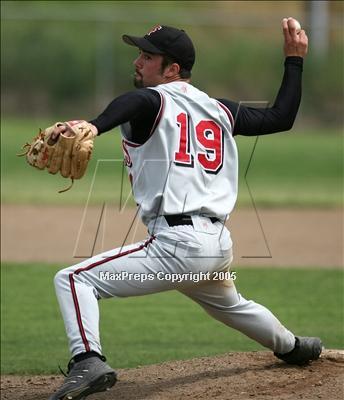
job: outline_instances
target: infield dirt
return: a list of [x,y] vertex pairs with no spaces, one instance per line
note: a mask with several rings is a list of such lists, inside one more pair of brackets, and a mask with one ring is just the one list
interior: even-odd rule
[[[135,215],[135,210],[130,208],[120,212],[116,207],[67,207],[3,205],[1,230],[2,234],[2,246],[1,257],[2,261],[28,262],[41,262],[62,263],[61,267],[79,262],[83,256],[89,257],[94,254],[147,238],[147,230]],[[252,209],[239,209],[234,211],[226,225],[230,229],[234,246],[234,260],[232,265],[285,267],[343,267],[343,211],[339,209],[263,209],[256,212]]]
[[[278,360],[269,352],[232,353],[214,357],[194,359],[183,361],[166,362],[162,364],[128,369],[118,370],[118,382],[110,391],[93,395],[88,398],[96,400],[202,400],[241,400],[256,399],[293,400],[297,399],[310,400],[322,399],[331,400],[343,399],[344,351],[324,351],[322,358],[305,367],[289,366]],[[8,400],[46,400],[49,396],[61,383],[64,377],[48,376],[3,376],[1,383],[1,399]]]

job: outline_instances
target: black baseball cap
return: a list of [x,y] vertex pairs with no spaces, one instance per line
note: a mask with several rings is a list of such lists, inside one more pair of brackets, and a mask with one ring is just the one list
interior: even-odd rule
[[142,37],[123,35],[122,38],[124,42],[132,46],[136,46],[142,50],[154,54],[165,54],[171,57],[183,68],[191,72],[191,70],[195,61],[195,50],[192,41],[185,31],[175,28],[163,25],[155,25],[147,34]]

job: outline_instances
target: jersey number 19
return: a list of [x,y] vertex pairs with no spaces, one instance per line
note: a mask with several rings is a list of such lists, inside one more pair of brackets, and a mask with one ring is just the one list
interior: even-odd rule
[[205,150],[197,152],[197,160],[204,170],[208,173],[217,174],[221,168],[223,163],[223,132],[221,126],[213,120],[200,120],[195,127],[195,132],[190,132],[189,126],[189,122],[187,114],[182,112],[177,117],[177,124],[179,127],[179,150],[175,154],[175,164],[181,166],[194,168],[194,157],[190,149],[190,136],[191,134],[195,135],[197,141]]

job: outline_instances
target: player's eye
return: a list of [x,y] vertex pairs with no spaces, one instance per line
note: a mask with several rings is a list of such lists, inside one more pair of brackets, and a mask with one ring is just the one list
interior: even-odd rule
[[139,50],[139,56],[143,58],[145,60],[151,60],[152,58],[150,54],[142,51],[143,50]]

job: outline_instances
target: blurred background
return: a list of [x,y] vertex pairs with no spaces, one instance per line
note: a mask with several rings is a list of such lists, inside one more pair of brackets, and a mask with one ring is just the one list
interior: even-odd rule
[[[42,203],[84,203],[89,193],[92,177],[96,175],[97,188],[90,197],[91,203],[107,202],[123,193],[123,175],[120,135],[104,135],[97,144],[88,175],[63,197],[56,196],[56,190],[66,186],[62,178],[51,179],[48,175],[26,167],[25,160],[15,157],[23,143],[30,140],[37,131],[59,120],[91,119],[97,116],[113,98],[124,92],[132,89],[133,61],[137,55],[136,49],[123,43],[121,39],[122,34],[142,35],[156,24],[167,24],[185,29],[193,39],[197,54],[192,83],[215,97],[222,97],[237,101],[273,103],[280,85],[283,72],[283,41],[281,22],[283,17],[293,16],[299,20],[309,36],[309,53],[305,61],[303,80],[303,96],[300,110],[292,131],[297,134],[297,139],[291,134],[272,135],[260,139],[249,173],[250,180],[256,201],[261,205],[274,206],[312,205],[319,206],[336,206],[342,203],[343,53],[343,1],[96,1],[1,1],[1,57],[2,201],[12,203],[36,201]],[[240,174],[239,206],[252,206],[245,175],[254,145],[255,138],[237,137],[240,156]],[[95,163],[99,158],[117,160],[113,165],[103,163],[97,171]],[[107,183],[110,178],[115,182],[111,192]],[[124,191],[130,191],[128,184]]]
[[309,53],[305,66],[304,95],[298,123],[339,127],[342,123],[343,89],[343,2],[339,1],[113,1],[1,1],[2,22],[1,33],[2,69],[1,80],[2,116],[66,118],[82,115],[86,118],[94,117],[117,95],[132,88],[132,62],[136,54],[134,49],[122,43],[121,35],[125,33],[142,35],[156,24],[167,24],[185,29],[193,39],[198,54],[193,73],[193,83],[214,96],[222,96],[237,100],[273,100],[281,80],[283,55],[282,50],[281,21],[283,17],[293,16],[299,20],[311,39]]

